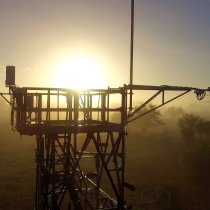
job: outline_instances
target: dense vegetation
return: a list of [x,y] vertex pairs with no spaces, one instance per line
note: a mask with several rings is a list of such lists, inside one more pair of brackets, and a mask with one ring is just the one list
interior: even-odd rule
[[133,125],[129,126],[129,134],[127,142],[127,162],[130,163],[127,167],[127,179],[134,184],[135,184],[137,189],[135,193],[128,193],[133,199],[134,209],[140,209],[141,207],[140,198],[141,190],[157,186],[170,192],[171,196],[171,209],[178,210],[192,210],[196,209],[203,210],[210,209],[210,168],[210,122],[199,117],[198,115],[190,113],[186,113],[180,108],[171,107],[163,113],[165,117],[161,116],[159,112],[154,115],[148,116]]
[[[210,209],[210,146],[210,126],[206,119],[199,117],[198,115],[184,112],[181,108],[172,108],[165,109],[164,115],[158,112],[146,116],[133,123],[128,126],[128,134],[126,145],[126,181],[135,185],[137,191],[133,192],[126,190],[126,198],[128,202],[133,204],[134,209],[141,209],[140,197],[141,191],[146,188],[157,186],[167,190],[171,195],[171,209],[180,210],[192,210],[197,209],[203,210]],[[34,157],[35,137],[20,137],[18,133],[11,132],[7,117],[0,121],[1,132],[0,143],[0,209],[9,210],[14,210],[33,209],[34,204],[35,180],[35,168]]]

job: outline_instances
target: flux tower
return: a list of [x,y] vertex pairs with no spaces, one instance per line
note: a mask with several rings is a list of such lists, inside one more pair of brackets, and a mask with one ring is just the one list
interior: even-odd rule
[[[36,148],[35,152],[36,170],[36,187],[35,210],[123,210],[132,209],[126,203],[124,193],[126,188],[134,190],[134,186],[125,181],[125,145],[127,134],[126,125],[135,120],[194,90],[200,101],[210,89],[201,89],[190,87],[133,85],[133,45],[134,23],[134,0],[131,0],[131,19],[130,84],[118,88],[96,89],[92,89],[77,91],[72,89],[56,88],[26,87],[18,87],[15,83],[15,66],[6,66],[6,85],[9,89],[9,93],[0,93],[0,95],[11,105],[11,124],[14,130],[16,130],[22,135],[36,136]],[[132,101],[135,96],[139,97],[138,91],[152,91],[152,95],[140,105],[134,109]],[[150,110],[143,108],[158,98],[160,102],[156,106],[152,106]],[[176,92],[176,96],[167,96],[167,92]]]
[[[130,207],[126,205],[124,193],[126,187],[133,191],[135,187],[125,181],[125,142],[127,134],[126,125],[136,119],[194,90],[199,100],[205,96],[205,91],[209,91],[209,89],[200,89],[189,87],[163,86],[124,85],[124,87],[103,89],[93,89],[78,91],[71,89],[31,87],[17,87],[15,84],[15,66],[6,66],[6,85],[9,89],[9,94],[0,94],[11,104],[11,126],[22,135],[35,135],[37,146],[35,151],[36,169],[36,195],[35,210],[94,210],[98,209],[115,210],[115,209],[124,210]],[[152,96],[138,107],[134,109],[130,109],[130,95],[141,90],[156,91]],[[145,112],[144,107],[159,97],[161,103]],[[178,92],[178,94],[170,98],[166,97],[166,92]],[[9,101],[6,96],[10,97]]]

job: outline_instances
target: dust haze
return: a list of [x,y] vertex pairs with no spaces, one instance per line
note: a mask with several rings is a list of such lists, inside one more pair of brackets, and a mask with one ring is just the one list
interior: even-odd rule
[[[208,123],[209,116],[207,102],[201,104],[200,109],[195,105],[182,107],[180,106],[168,106],[152,113],[131,123],[127,127],[128,135],[126,141],[126,165],[125,178],[126,182],[135,185],[136,190],[133,192],[126,189],[126,199],[128,204],[132,204],[134,210],[143,209],[141,201],[141,194],[144,189],[158,187],[170,193],[171,197],[171,209],[177,210],[196,209],[200,209],[205,210],[210,208],[210,180],[209,182],[210,172],[209,168],[210,162],[210,127]],[[35,163],[34,159],[35,137],[20,136],[18,132],[13,132],[10,123],[10,110],[8,104],[1,100],[0,103],[1,108],[0,123],[1,128],[0,149],[0,165],[1,169],[0,174],[0,209],[11,210],[33,209],[34,205],[35,189]]]

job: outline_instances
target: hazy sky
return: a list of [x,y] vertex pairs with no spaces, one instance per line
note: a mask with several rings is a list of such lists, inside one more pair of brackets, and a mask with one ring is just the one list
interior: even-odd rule
[[[106,84],[113,87],[118,87],[129,82],[129,58],[130,36],[130,0],[0,0],[0,74],[1,90],[3,90],[5,77],[4,69],[6,65],[16,65],[16,83],[20,86],[52,86],[54,78],[58,71],[62,71],[60,66],[73,56],[78,56],[86,57],[97,64],[96,66],[102,71]],[[135,23],[134,78],[134,84],[196,86],[204,88],[210,86],[210,0],[135,0]]]

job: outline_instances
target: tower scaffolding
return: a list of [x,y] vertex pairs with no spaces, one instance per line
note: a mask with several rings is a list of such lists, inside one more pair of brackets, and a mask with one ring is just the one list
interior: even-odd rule
[[[133,191],[135,187],[125,181],[125,142],[127,134],[126,125],[131,122],[194,90],[199,100],[204,99],[205,93],[208,89],[201,89],[189,87],[167,86],[127,85],[118,88],[98,89],[83,90],[79,91],[71,89],[55,88],[18,87],[12,83],[7,85],[9,88],[9,94],[0,94],[11,106],[11,123],[13,130],[17,130],[22,135],[36,136],[36,148],[35,152],[36,170],[36,193],[35,210],[97,210],[101,209],[112,210],[122,210],[131,209],[126,204],[124,193],[126,187]],[[132,90],[132,98],[136,91],[152,91],[153,93],[151,97],[131,111],[129,106],[130,90]],[[158,98],[160,103],[148,110],[144,108]],[[177,92],[175,96],[166,97],[166,92]],[[6,99],[8,95],[11,99]]]
[[[125,209],[124,194],[125,146],[126,130],[125,132],[127,102],[126,104],[127,89],[121,88],[102,90],[87,90],[79,92],[74,90],[51,88],[25,88],[11,87],[14,118],[13,120],[15,129],[22,135],[35,135],[37,144],[36,155],[36,210],[53,209],[51,210],[64,209]],[[111,107],[111,103],[117,98],[119,99],[117,107]],[[103,189],[108,186],[109,195]],[[111,115],[116,115],[114,121]]]
[[[133,61],[134,15],[134,0],[131,0],[131,32],[130,55],[130,84],[119,88],[93,89],[77,91],[72,89],[58,88],[22,87],[15,86],[15,66],[6,66],[6,86],[9,87],[9,93],[0,93],[0,95],[11,105],[11,123],[13,130],[17,130],[22,135],[36,136],[36,148],[35,152],[36,170],[36,187],[35,210],[125,210],[132,209],[126,204],[124,192],[126,187],[134,191],[134,186],[125,181],[125,143],[127,134],[126,127],[127,124],[153,111],[190,92],[194,91],[200,101],[204,98],[206,91],[210,91],[210,88],[204,89],[200,89],[191,87],[165,86],[133,85]],[[134,109],[133,103],[134,93],[143,90],[153,92],[152,96]],[[145,111],[145,107],[158,98],[160,102],[156,105]],[[167,92],[177,92],[175,96],[166,97]]]

